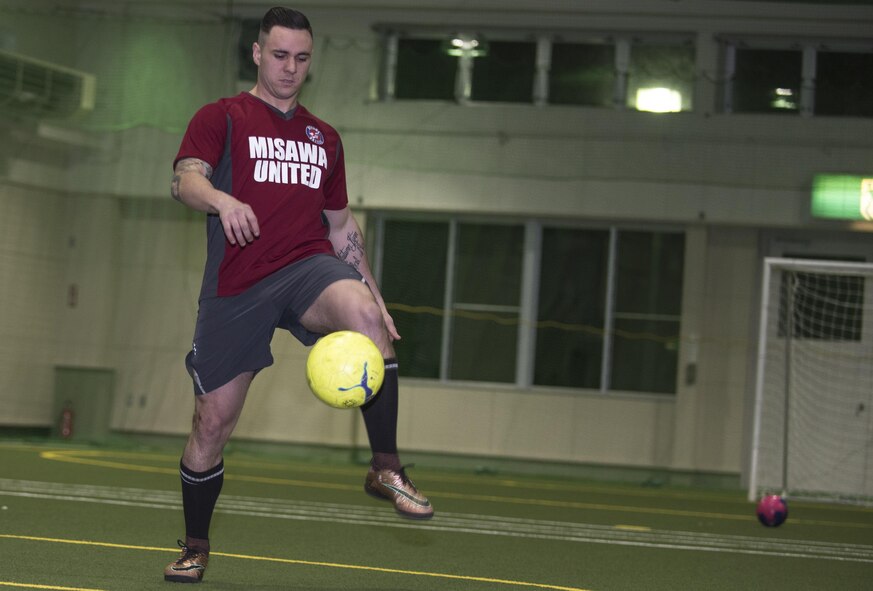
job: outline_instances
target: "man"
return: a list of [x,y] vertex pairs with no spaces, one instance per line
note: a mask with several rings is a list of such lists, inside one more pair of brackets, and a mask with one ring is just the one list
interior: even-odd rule
[[166,581],[200,582],[207,566],[210,548],[208,528],[223,481],[222,451],[237,422],[254,375],[271,364],[270,342],[276,326],[287,330],[307,346],[313,344],[320,335],[344,329],[364,333],[376,343],[387,363],[381,393],[361,409],[373,456],[364,487],[368,494],[391,502],[401,516],[422,519],[432,518],[434,508],[407,477],[397,455],[396,434],[398,401],[397,366],[392,342],[400,337],[373,278],[363,246],[360,228],[348,207],[342,144],[336,131],[298,104],[298,95],[308,73],[313,47],[312,29],[304,14],[287,8],[271,8],[265,15],[252,53],[259,75],[253,90],[203,106],[192,118],[175,161],[172,196],[192,208],[207,213],[207,255],[193,345],[185,361],[194,383],[195,407],[192,429],[180,462],[186,537],[180,558],[165,568]]

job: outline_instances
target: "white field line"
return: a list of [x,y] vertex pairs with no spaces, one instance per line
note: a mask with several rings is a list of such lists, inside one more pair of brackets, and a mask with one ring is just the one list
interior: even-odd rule
[[[654,548],[773,556],[873,563],[873,546],[784,539],[767,539],[749,536],[727,535],[680,531],[627,529],[601,525],[459,513],[439,512],[431,522],[412,522],[398,519],[386,506],[375,507],[228,495],[222,495],[216,508],[216,512],[254,517],[416,529],[445,532]],[[0,479],[0,496],[5,496],[81,502],[171,510],[181,510],[181,495],[177,492],[144,489]]]

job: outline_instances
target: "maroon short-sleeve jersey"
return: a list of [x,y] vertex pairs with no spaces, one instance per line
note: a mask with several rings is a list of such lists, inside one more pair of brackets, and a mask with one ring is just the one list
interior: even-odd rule
[[212,184],[217,188],[250,205],[258,220],[261,237],[243,247],[228,243],[217,215],[207,215],[207,260],[200,297],[236,295],[286,265],[318,253],[333,253],[322,210],[342,210],[348,203],[342,145],[337,131],[299,105],[289,113],[283,113],[255,96],[245,92],[234,97],[222,99],[201,108],[190,121],[174,163],[185,158],[198,158],[213,167]]

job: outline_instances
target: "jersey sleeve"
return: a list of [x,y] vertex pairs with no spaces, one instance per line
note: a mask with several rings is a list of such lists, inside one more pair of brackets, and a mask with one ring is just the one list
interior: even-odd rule
[[348,204],[348,200],[343,148],[341,141],[337,140],[336,161],[325,183],[324,190],[325,202],[324,209],[329,210],[343,210]]
[[174,168],[179,161],[185,158],[197,158],[216,168],[221,159],[224,149],[228,126],[226,113],[219,103],[211,103],[201,108],[190,121],[173,164]]

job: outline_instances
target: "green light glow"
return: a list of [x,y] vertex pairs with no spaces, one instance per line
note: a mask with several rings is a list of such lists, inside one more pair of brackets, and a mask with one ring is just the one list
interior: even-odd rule
[[873,174],[866,177],[850,175],[820,174],[815,177],[813,184],[811,208],[812,216],[818,218],[849,220],[873,220]]

